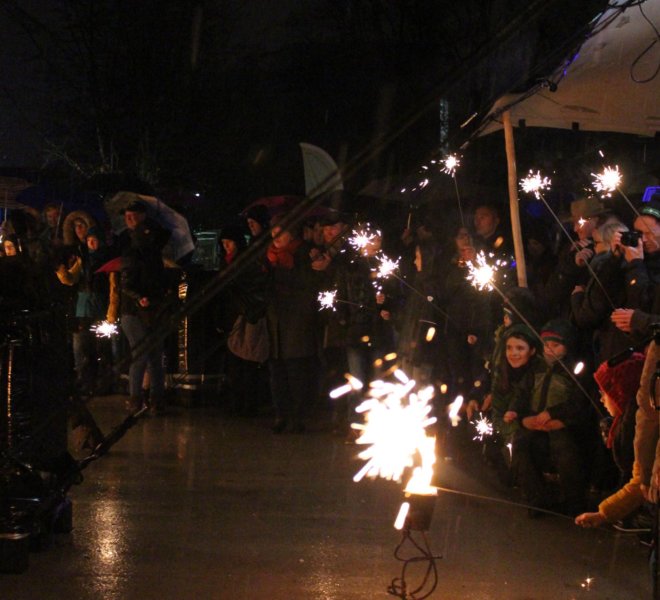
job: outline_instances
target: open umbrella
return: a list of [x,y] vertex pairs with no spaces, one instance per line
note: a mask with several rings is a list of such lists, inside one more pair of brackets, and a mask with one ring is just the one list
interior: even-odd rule
[[147,206],[147,215],[166,229],[171,232],[171,236],[163,252],[164,256],[171,257],[175,262],[194,251],[194,244],[188,221],[181,215],[156,197],[123,191],[117,193],[105,202],[105,208],[111,220],[113,231],[118,234],[126,228],[122,216],[122,211],[134,202],[139,202]]

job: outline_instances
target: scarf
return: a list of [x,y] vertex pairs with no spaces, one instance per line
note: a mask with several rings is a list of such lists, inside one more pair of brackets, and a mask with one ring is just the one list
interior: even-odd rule
[[272,244],[268,247],[267,254],[267,258],[271,266],[278,268],[292,269],[294,266],[294,254],[302,243],[302,240],[298,239],[294,239],[285,248],[277,248]]

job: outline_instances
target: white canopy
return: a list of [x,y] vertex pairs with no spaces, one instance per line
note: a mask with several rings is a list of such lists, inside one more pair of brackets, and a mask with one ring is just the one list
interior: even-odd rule
[[614,0],[613,6],[601,15],[594,28],[595,34],[582,45],[576,57],[570,65],[563,65],[547,79],[558,84],[556,91],[552,92],[547,85],[538,88],[535,93],[504,96],[497,101],[486,118],[478,134],[484,135],[503,128],[501,114],[508,108],[514,127],[523,119],[527,127],[543,127],[617,132],[653,136],[660,131],[660,75],[657,71],[660,65],[660,0],[649,0],[620,12],[625,0]]

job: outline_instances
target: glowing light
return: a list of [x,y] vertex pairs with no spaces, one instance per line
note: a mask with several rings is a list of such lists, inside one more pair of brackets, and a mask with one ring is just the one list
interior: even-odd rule
[[329,291],[321,291],[318,295],[317,299],[320,305],[320,309],[318,310],[331,309],[332,311],[336,311],[335,305],[337,292],[336,290],[331,290]]
[[391,353],[389,353],[384,356],[384,360],[389,362],[395,360],[397,357],[397,353],[393,352]]
[[580,583],[582,588],[587,590],[588,592],[591,588],[591,584],[594,582],[594,578],[590,577],[587,577],[584,582]]
[[460,159],[456,155],[450,154],[441,161],[442,166],[441,171],[452,176],[455,176],[456,171],[460,164]]
[[593,185],[594,190],[601,193],[601,198],[610,197],[615,190],[620,186],[622,180],[622,176],[617,165],[614,168],[610,167],[605,167],[603,171],[599,174],[591,173],[594,178]]
[[484,438],[493,435],[493,426],[491,422],[485,417],[480,413],[479,418],[472,422],[476,431],[476,435],[472,438],[475,440],[483,441]]
[[448,390],[448,388],[447,384],[444,383],[440,385],[440,391],[442,394],[446,394]]
[[415,455],[426,455],[426,428],[436,422],[435,417],[430,416],[432,409],[430,401],[433,396],[433,388],[429,386],[415,392],[416,382],[412,379],[405,383],[380,380],[371,381],[368,396],[355,410],[360,414],[364,414],[364,424],[354,423],[350,426],[361,433],[355,443],[369,446],[357,456],[367,462],[353,478],[356,483],[366,476],[372,478],[378,477],[401,482],[404,470],[413,467]]
[[[508,263],[498,258],[493,264],[489,264],[483,251],[480,251],[476,258],[476,267],[473,261],[467,261],[468,271],[467,278],[475,288],[481,290],[485,289],[489,291],[493,289],[493,283],[495,275],[501,266],[504,266]],[[489,257],[493,257],[492,252]]]
[[585,366],[583,362],[581,361],[575,365],[575,366],[573,371],[575,375],[579,375],[583,371]]
[[90,327],[90,331],[94,332],[97,337],[111,338],[119,333],[119,330],[117,324],[106,321],[102,321],[102,322],[95,324]]
[[360,390],[365,386],[359,379],[348,373],[344,375],[348,381],[347,383],[334,389],[329,392],[329,398],[335,399],[351,392]]
[[426,334],[425,339],[427,342],[431,342],[433,339],[435,335],[436,331],[435,327],[429,327]]
[[585,219],[581,217],[578,220],[578,227],[580,228],[584,227],[585,223],[586,225],[588,221]]
[[393,260],[389,258],[386,255],[382,254],[376,258],[379,263],[378,268],[374,270],[378,278],[386,278],[393,274],[399,267],[399,260]]
[[368,225],[363,228],[352,230],[351,235],[348,239],[348,243],[356,250],[362,254],[368,254],[374,244],[382,235],[380,231],[372,229]]
[[510,460],[512,460],[512,443],[507,443],[506,446],[508,448]]
[[434,468],[436,452],[435,443],[435,437],[426,436],[418,443],[418,451],[421,458],[421,465],[414,468],[410,479],[404,489],[405,493],[420,495],[437,495],[437,489],[430,484],[434,474]]
[[452,426],[456,427],[462,418],[458,414],[463,404],[464,399],[462,395],[458,395],[453,402],[449,405],[448,410],[448,414],[450,421],[451,419]]
[[539,171],[535,173],[530,169],[528,176],[520,180],[520,185],[523,192],[528,193],[533,193],[537,199],[540,199],[542,191],[549,188],[552,182],[546,177],[542,177]]
[[410,503],[404,501],[401,506],[398,514],[395,521],[394,526],[395,529],[399,530],[403,529],[408,514],[410,509]]

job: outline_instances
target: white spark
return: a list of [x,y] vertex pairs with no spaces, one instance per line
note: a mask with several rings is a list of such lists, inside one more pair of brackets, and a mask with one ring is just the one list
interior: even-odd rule
[[460,164],[460,158],[452,153],[444,158],[441,162],[443,165],[441,171],[452,176],[455,176],[456,171]]
[[[492,264],[489,264],[483,251],[480,251],[476,258],[476,267],[473,261],[467,261],[468,271],[467,279],[471,282],[473,286],[480,290],[486,289],[489,291],[493,289],[493,283],[494,277],[500,266],[504,266],[508,263],[499,259]],[[489,257],[493,258],[492,252]]]
[[377,257],[379,264],[377,269],[372,269],[376,274],[377,278],[386,278],[394,273],[399,267],[399,259],[395,260],[388,258],[385,254],[381,254],[381,255]]
[[109,338],[114,336],[118,334],[119,332],[118,326],[114,323],[111,323],[107,321],[102,321],[96,324],[95,324],[90,327],[90,331],[94,332],[97,337],[102,337]]
[[604,167],[604,170],[600,174],[590,173],[594,178],[593,186],[596,191],[601,193],[601,197],[611,197],[612,193],[620,186],[622,180],[622,176],[617,165],[614,168],[610,167]]
[[584,362],[580,361],[575,366],[573,371],[575,375],[579,375],[584,369],[585,365]]
[[408,514],[410,509],[410,502],[403,502],[401,506],[398,514],[395,521],[394,526],[395,529],[400,530],[404,527],[406,520]]
[[581,217],[578,220],[578,227],[581,228],[588,222],[587,220]]
[[537,199],[540,199],[542,191],[549,188],[552,182],[546,177],[542,177],[538,170],[535,175],[532,170],[530,170],[528,176],[520,180],[521,189],[526,193],[533,193]]
[[329,309],[336,311],[335,304],[336,300],[337,290],[330,290],[328,291],[321,291],[318,295],[317,299],[320,305],[320,310]]
[[370,246],[373,245],[376,240],[383,236],[379,230],[371,229],[368,225],[367,227],[352,230],[351,235],[348,239],[349,244],[357,251],[366,254]]
[[493,426],[491,422],[485,417],[480,413],[479,418],[472,422],[475,428],[476,434],[473,438],[473,440],[483,441],[484,438],[493,435]]
[[430,386],[415,392],[416,382],[410,379],[405,383],[377,380],[371,382],[368,396],[355,410],[360,414],[364,414],[364,424],[352,423],[351,427],[361,433],[355,443],[369,446],[357,456],[367,462],[353,478],[357,482],[366,476],[372,478],[378,477],[401,482],[404,470],[413,467],[415,455],[426,453],[426,428],[436,422],[435,417],[430,416],[432,409],[430,402],[434,391]]

